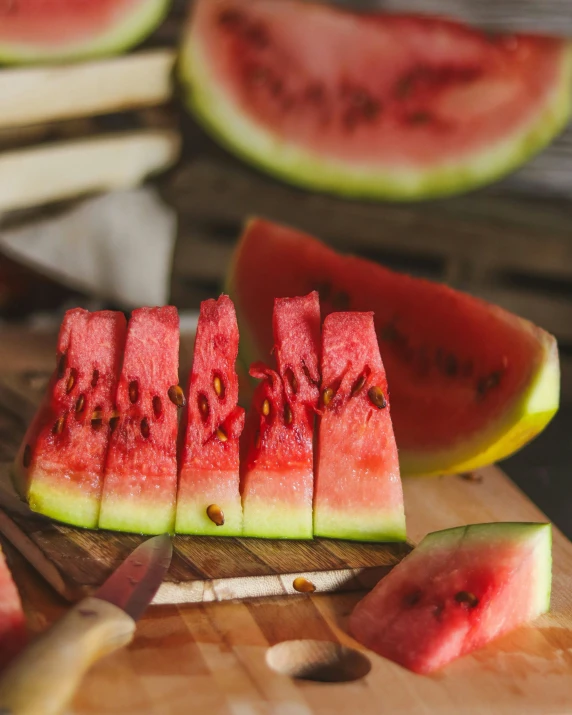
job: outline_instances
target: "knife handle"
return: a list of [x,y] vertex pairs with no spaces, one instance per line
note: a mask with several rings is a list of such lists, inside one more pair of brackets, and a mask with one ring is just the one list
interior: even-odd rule
[[87,598],[76,605],[62,618],[30,645],[2,674],[0,681],[0,715],[58,715],[68,705],[87,670],[100,658],[130,642],[135,629],[135,621],[121,609],[108,602],[95,598]]

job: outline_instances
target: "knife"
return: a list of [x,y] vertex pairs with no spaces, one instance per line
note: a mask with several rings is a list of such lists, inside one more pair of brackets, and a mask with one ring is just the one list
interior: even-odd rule
[[69,704],[82,678],[93,662],[131,642],[135,629],[135,622],[144,612],[156,593],[170,564],[172,553],[172,544],[169,535],[160,535],[147,540],[134,550],[93,596],[80,601],[61,619],[29,647],[4,671],[0,680],[0,715],[58,715]]

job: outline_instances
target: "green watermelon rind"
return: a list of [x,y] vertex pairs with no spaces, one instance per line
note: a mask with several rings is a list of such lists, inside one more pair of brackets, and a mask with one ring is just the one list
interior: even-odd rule
[[446,196],[470,190],[502,178],[520,166],[548,145],[565,127],[572,113],[572,42],[564,47],[560,75],[549,100],[543,105],[535,119],[486,151],[445,166],[423,170],[400,170],[394,166],[367,169],[339,161],[325,159],[284,141],[250,119],[231,102],[209,70],[207,61],[197,41],[188,37],[183,45],[179,65],[179,75],[184,88],[186,105],[201,125],[224,147],[246,161],[286,182],[310,189],[357,199],[419,200]]
[[11,43],[0,39],[0,64],[14,65],[52,62],[56,63],[70,61],[93,59],[118,54],[139,44],[161,23],[166,16],[171,4],[171,0],[143,0],[115,26],[90,40],[83,39],[75,44],[62,47],[59,44],[52,48],[48,46],[34,46],[30,43]]
[[379,509],[373,517],[370,510],[365,514],[357,513],[351,519],[347,511],[342,510],[338,511],[321,506],[318,510],[314,509],[314,535],[323,538],[331,538],[363,542],[403,542],[407,540],[405,516],[402,509],[389,512],[384,512]]
[[174,533],[175,515],[175,503],[156,500],[152,503],[147,500],[132,498],[121,498],[114,495],[102,500],[99,518],[99,528],[106,530],[154,535],[155,534]]
[[528,541],[532,538],[536,538],[535,551],[535,567],[532,571],[534,579],[535,593],[534,606],[533,610],[537,616],[547,612],[550,608],[552,585],[552,525],[548,523],[526,522],[495,522],[489,523],[473,524],[452,528],[430,533],[421,541],[412,553],[429,552],[441,547],[445,549],[450,548],[452,543],[456,543],[455,549],[459,547],[459,543],[467,537],[472,539],[481,538],[484,544],[492,544],[496,541],[501,542],[511,542],[515,543]]
[[100,495],[89,495],[82,491],[81,486],[74,486],[72,480],[64,487],[59,479],[50,486],[50,478],[46,475],[42,477],[36,472],[28,490],[27,497],[28,504],[31,510],[58,521],[83,528],[95,529],[98,525],[100,502]]

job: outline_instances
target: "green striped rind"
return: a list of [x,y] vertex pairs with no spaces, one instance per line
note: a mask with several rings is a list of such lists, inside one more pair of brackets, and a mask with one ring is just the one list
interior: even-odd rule
[[0,64],[29,64],[41,62],[56,62],[71,61],[107,56],[122,52],[140,43],[162,22],[170,7],[171,0],[141,0],[132,12],[127,13],[121,21],[105,32],[90,39],[82,39],[75,44],[63,45],[58,43],[52,47],[39,44],[34,46],[30,43],[10,43],[0,39]]
[[313,530],[315,536],[369,542],[397,542],[406,541],[406,530],[405,517],[402,509],[398,509],[392,512],[386,512],[379,510],[353,508],[352,513],[347,509],[339,510],[315,504],[314,511],[314,523]]
[[489,183],[509,173],[542,149],[565,127],[570,116],[572,103],[572,43],[563,50],[559,76],[548,99],[531,121],[491,147],[440,166],[426,169],[414,169],[392,165],[360,165],[315,154],[308,149],[284,140],[250,118],[231,99],[211,73],[207,54],[195,38],[188,37],[183,46],[179,69],[181,80],[186,89],[186,103],[201,124],[226,148],[262,169],[288,182],[310,189],[338,194],[353,198],[374,199],[409,200],[451,195]]
[[175,499],[166,498],[159,499],[159,495],[139,496],[134,495],[126,496],[104,494],[101,505],[99,520],[99,528],[103,529],[144,534],[152,534],[173,533],[175,522]]
[[288,539],[313,539],[311,505],[295,506],[290,502],[286,501],[275,500],[271,503],[266,500],[250,496],[244,499],[243,508],[244,519],[243,524],[243,536],[263,538]]
[[[560,370],[557,344],[555,338],[547,333],[536,332],[542,336],[543,346],[543,354],[536,371],[529,383],[512,408],[505,410],[500,419],[492,419],[487,427],[472,439],[461,443],[455,447],[437,452],[425,451],[400,450],[399,456],[402,475],[410,476],[433,475],[471,471],[508,457],[526,444],[543,430],[557,412],[560,400]],[[523,329],[531,329],[531,325],[522,320]]]
[[70,477],[59,475],[55,477],[40,470],[36,469],[30,473],[27,500],[31,510],[65,523],[86,528],[96,528],[98,524],[100,497],[99,490],[82,488],[82,483],[93,482],[93,476],[75,475]]
[[489,547],[497,543],[501,549],[503,544],[521,544],[525,547],[532,546],[534,553],[534,566],[531,571],[531,579],[533,583],[534,595],[530,618],[534,618],[548,611],[550,607],[552,580],[552,528],[551,523],[505,522],[473,524],[430,533],[422,540],[413,553],[433,550],[437,548],[444,548],[453,551],[465,545],[477,548],[479,544]]
[[[175,532],[182,534],[220,536],[240,536],[243,532],[243,518],[241,500],[237,487],[236,494],[222,494],[213,490],[204,490],[198,491],[189,487],[193,482],[192,475],[181,476],[177,501]],[[224,524],[220,526],[215,525],[207,515],[207,506],[214,504],[220,507],[224,515]],[[221,473],[221,483],[225,482],[224,477]]]

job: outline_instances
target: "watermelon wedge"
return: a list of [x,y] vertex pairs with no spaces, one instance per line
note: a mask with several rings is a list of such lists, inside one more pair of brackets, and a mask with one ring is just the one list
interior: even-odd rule
[[535,36],[515,35],[494,36],[447,20],[425,17],[354,13],[323,4],[314,4],[292,0],[197,0],[183,45],[180,74],[187,91],[187,103],[197,118],[225,147],[280,178],[307,188],[354,197],[404,199],[423,198],[451,194],[492,181],[515,168],[547,144],[565,126],[570,114],[572,86],[572,52],[566,40]]
[[179,402],[175,396],[178,392],[179,322],[176,308],[168,306],[159,308],[142,308],[133,311],[128,326],[123,364],[115,399],[117,414],[105,466],[104,482],[99,523],[99,528],[152,534],[172,532],[174,527],[177,480],[177,439]]
[[534,619],[549,610],[551,585],[551,524],[494,523],[464,526],[430,534],[359,603],[350,618],[350,631],[357,640],[377,653],[418,673],[430,673],[442,667],[454,659],[482,647],[495,638]]
[[302,232],[259,219],[248,222],[234,256],[226,285],[235,302],[241,333],[241,352],[248,363],[267,354],[273,343],[270,324],[275,297],[305,295],[311,288],[319,288],[323,316],[335,310],[374,311],[375,326],[391,390],[392,415],[402,474],[438,474],[472,470],[509,456],[543,430],[558,409],[560,379],[556,340],[538,327],[498,307],[442,285],[392,272],[367,260],[340,255]]
[[180,462],[176,520],[177,533],[216,535],[240,535],[242,531],[242,512],[239,473],[239,438],[244,425],[244,410],[237,406],[238,394],[238,377],[235,370],[239,338],[234,306],[228,296],[223,295],[217,300],[212,299],[202,302],[195,340],[193,365],[188,386],[185,427]]
[[121,312],[103,311],[92,313],[78,308],[66,312],[58,338],[56,368],[43,401],[25,436],[14,465],[14,470],[18,491],[28,502],[31,509],[58,520],[78,526],[92,528],[97,527],[103,479],[103,474],[110,433],[109,423],[113,413],[115,396],[126,332],[126,320]]
[[397,451],[391,420],[387,381],[379,351],[371,313],[333,313],[324,320],[322,339],[322,393],[315,481],[314,512],[314,535],[368,541],[401,541],[406,539],[403,497]]
[[273,318],[277,373],[262,364],[253,365],[249,374],[263,380],[255,392],[245,431],[244,457],[242,467],[242,495],[244,515],[244,534],[250,537],[312,539],[313,451],[313,432],[314,418],[319,396],[320,310],[317,291],[304,297],[276,300]]
[[25,618],[19,594],[10,572],[3,553],[0,546],[0,670],[5,667],[12,658],[27,644],[27,632]]
[[171,0],[8,0],[0,5],[0,63],[32,63],[76,60],[117,53],[142,41],[164,19]]

